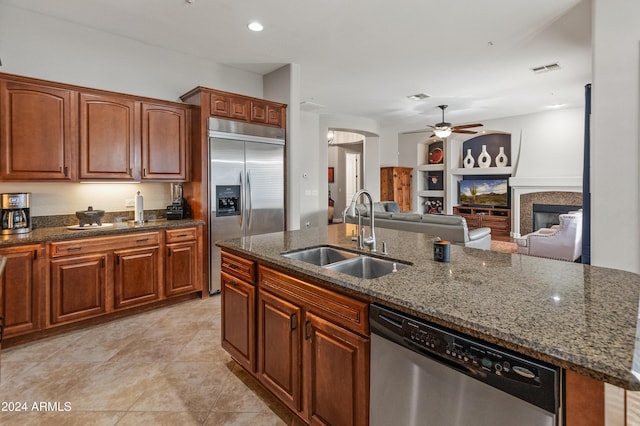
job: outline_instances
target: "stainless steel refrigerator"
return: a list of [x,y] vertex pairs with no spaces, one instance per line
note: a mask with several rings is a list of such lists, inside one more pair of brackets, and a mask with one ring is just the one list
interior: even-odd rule
[[285,213],[284,206],[284,129],[220,119],[209,118],[209,201],[210,293],[217,293],[220,289],[220,249],[213,245],[215,241],[279,231],[284,230]]

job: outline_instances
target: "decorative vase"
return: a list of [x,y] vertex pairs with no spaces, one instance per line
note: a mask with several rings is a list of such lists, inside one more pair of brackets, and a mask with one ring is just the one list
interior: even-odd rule
[[504,152],[504,147],[500,147],[499,149],[499,153],[496,157],[495,160],[497,168],[498,167],[504,167],[508,164],[508,159],[505,153]]
[[464,169],[465,168],[470,168],[474,167],[475,161],[471,153],[471,149],[467,149],[467,154],[463,160]]
[[488,153],[486,149],[486,145],[482,145],[482,151],[479,156],[478,159],[478,163],[480,168],[487,168],[490,166],[491,162],[491,157]]

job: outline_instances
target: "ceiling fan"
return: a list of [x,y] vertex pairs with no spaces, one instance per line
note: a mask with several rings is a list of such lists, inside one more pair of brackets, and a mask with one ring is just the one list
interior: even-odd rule
[[466,129],[483,126],[482,124],[477,123],[473,124],[469,124],[457,126],[453,126],[449,123],[444,121],[444,111],[449,105],[440,105],[438,106],[442,111],[442,122],[438,123],[433,126],[428,124],[428,127],[432,128],[434,133],[430,137],[436,136],[442,138],[447,138],[451,133],[474,134],[478,132]]

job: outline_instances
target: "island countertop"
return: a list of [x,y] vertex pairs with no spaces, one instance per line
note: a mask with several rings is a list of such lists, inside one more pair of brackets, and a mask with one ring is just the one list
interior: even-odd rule
[[376,279],[359,279],[318,266],[284,257],[281,253],[324,244],[355,251],[356,245],[351,239],[352,225],[339,224],[326,227],[274,233],[230,240],[216,243],[222,249],[258,261],[267,266],[289,272],[317,283],[370,302],[377,302],[572,371],[630,390],[640,390],[640,381],[635,362],[640,353],[636,347],[638,335],[638,306],[640,299],[640,275],[623,271],[521,255],[488,251],[451,245],[451,262],[443,263],[433,261],[433,236],[387,229],[375,229],[379,248],[385,240],[389,253],[382,257],[413,264],[409,267]]

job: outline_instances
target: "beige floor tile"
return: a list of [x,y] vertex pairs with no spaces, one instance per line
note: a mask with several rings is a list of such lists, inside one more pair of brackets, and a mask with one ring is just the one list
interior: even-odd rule
[[205,423],[206,426],[286,426],[288,423],[273,413],[267,412],[212,412],[207,419]]
[[96,426],[109,426],[118,424],[119,420],[125,415],[125,412],[77,412],[71,411],[69,412],[35,412],[13,413],[0,413],[0,423],[4,426],[85,426],[89,425]]
[[167,426],[174,426],[178,425],[182,426],[203,425],[208,415],[208,412],[137,412],[134,411],[126,413],[118,423],[118,426],[138,426],[142,425]]

